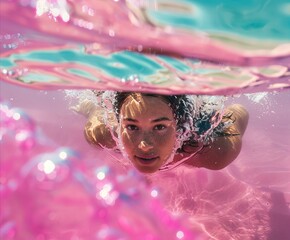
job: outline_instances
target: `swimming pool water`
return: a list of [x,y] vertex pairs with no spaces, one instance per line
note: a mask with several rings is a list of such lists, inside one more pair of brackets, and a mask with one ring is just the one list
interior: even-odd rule
[[[12,115],[1,115],[1,200],[1,220],[0,235],[7,239],[51,239],[112,239],[144,237],[160,239],[290,239],[290,211],[290,136],[289,117],[290,113],[289,72],[290,6],[287,1],[254,1],[250,2],[216,1],[81,1],[2,1],[1,6],[1,47],[1,101],[12,110]],[[225,94],[230,97],[225,104],[242,103],[250,112],[250,122],[244,137],[242,152],[231,165],[221,171],[213,171],[181,167],[146,179],[121,167],[116,160],[120,155],[107,151],[98,150],[88,145],[83,136],[83,127],[86,120],[69,109],[70,104],[61,89],[114,89],[139,90],[162,93]],[[163,231],[168,225],[172,231]]]

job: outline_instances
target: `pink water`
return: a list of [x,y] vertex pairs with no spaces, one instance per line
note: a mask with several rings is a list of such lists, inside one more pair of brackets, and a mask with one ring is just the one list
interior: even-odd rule
[[[289,229],[290,219],[289,203],[290,199],[290,170],[289,163],[290,159],[289,150],[290,137],[289,120],[290,109],[286,106],[289,101],[289,90],[275,94],[271,94],[267,96],[258,103],[254,102],[243,96],[233,101],[246,105],[250,115],[250,121],[244,139],[242,152],[236,160],[224,170],[218,171],[212,171],[201,169],[191,169],[181,168],[160,174],[154,178],[151,186],[157,186],[162,194],[163,203],[171,212],[181,214],[185,219],[189,219],[198,233],[202,235],[201,239],[288,239],[290,235]],[[64,100],[64,93],[56,91],[35,91],[1,83],[1,97],[13,106],[23,108],[36,122],[38,127],[58,146],[68,146],[83,153],[83,158],[89,160],[91,166],[106,162],[115,162],[110,153],[94,149],[85,142],[82,133],[85,120],[68,109],[68,102]],[[1,152],[12,151],[14,150],[1,148]]]
[[[130,21],[123,1],[119,2],[101,2],[86,1],[87,6],[91,7],[99,18],[90,18],[88,13],[81,12],[72,14],[75,20],[67,23],[53,21],[45,16],[33,22],[35,9],[30,7],[22,7],[11,1],[1,1],[1,12],[6,24],[0,32],[12,35],[20,31],[26,39],[17,38],[17,48],[2,49],[2,59],[13,59],[17,65],[12,68],[2,67],[1,80],[1,100],[9,104],[11,109],[20,107],[35,122],[29,130],[30,134],[38,129],[43,133],[31,136],[35,145],[30,145],[30,135],[23,139],[16,138],[13,123],[27,130],[25,115],[20,113],[21,119],[18,121],[7,115],[7,122],[1,122],[9,131],[1,130],[1,155],[1,221],[0,236],[6,239],[103,239],[152,239],[290,239],[290,129],[289,125],[290,115],[290,91],[282,88],[289,88],[289,45],[274,42],[271,49],[249,53],[243,49],[227,48],[225,43],[221,44],[203,36],[193,37],[192,33],[167,32],[142,23],[135,25]],[[191,93],[216,93],[258,92],[254,95],[230,97],[227,103],[241,103],[249,110],[250,122],[244,137],[242,152],[231,165],[221,171],[211,171],[203,169],[190,169],[183,167],[160,173],[147,181],[140,176],[129,176],[125,183],[116,178],[127,172],[114,159],[122,157],[110,152],[93,148],[86,143],[83,134],[83,126],[86,120],[69,109],[69,103],[63,91],[55,90],[69,87],[74,88],[83,88],[140,89],[171,93],[180,93],[187,87]],[[178,73],[179,79],[166,85],[148,85],[138,82],[125,84],[104,72],[84,67],[79,63],[47,63],[32,61],[27,57],[19,57],[19,53],[28,53],[35,50],[43,51],[76,48],[80,43],[92,44],[101,43],[106,47],[82,54],[108,55],[115,51],[131,48],[153,48],[158,52],[170,52],[183,57],[193,56],[212,61],[218,60],[218,63],[202,62],[201,66],[228,71],[228,64],[246,67],[233,71],[240,76],[248,75],[247,80],[233,83],[224,75],[218,80],[203,75],[185,81],[187,76]],[[80,171],[90,178],[93,170],[101,165],[109,166],[114,173],[109,173],[106,181],[114,186],[119,196],[126,194],[135,201],[131,202],[119,197],[113,205],[95,198],[91,192],[86,190],[87,184],[76,185],[74,177],[59,165],[60,170],[52,179],[39,180],[38,175],[42,170],[32,168],[26,176],[23,172],[33,165],[34,158],[45,153],[53,153],[59,147],[68,147],[82,153],[77,158],[76,169],[68,167],[72,173]],[[98,84],[60,70],[56,67],[70,68],[72,64],[92,72],[94,76],[103,77],[111,84]],[[279,67],[267,75],[256,74],[259,66],[274,65]],[[18,72],[24,68],[37,75],[32,85],[25,81],[25,74]],[[44,73],[52,74],[58,81],[50,79],[45,82],[35,80]],[[94,29],[87,29],[81,24],[85,15],[87,22],[95,22]],[[155,188],[159,195],[157,204],[152,197],[145,197]],[[93,176],[89,182],[93,182],[98,190],[94,194],[104,188]],[[103,33],[112,28],[119,41]],[[114,11],[119,12],[118,21],[109,17]],[[16,75],[6,73],[11,70],[16,70]],[[183,48],[181,43],[185,41],[189,44]],[[17,9],[21,10],[21,14],[13,14]],[[182,230],[183,236],[174,233]],[[137,194],[133,194],[127,189],[133,189]],[[154,37],[158,30],[158,42]],[[51,43],[57,38],[57,46]],[[142,38],[145,33],[152,37]],[[269,93],[259,93],[260,89]],[[38,87],[44,90],[31,90]],[[169,225],[172,231],[166,230]]]

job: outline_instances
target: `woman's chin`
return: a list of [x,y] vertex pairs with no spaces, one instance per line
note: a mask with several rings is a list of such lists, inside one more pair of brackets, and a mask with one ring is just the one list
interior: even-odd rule
[[145,174],[149,174],[157,172],[159,169],[160,168],[151,168],[139,167],[135,166],[138,171]]

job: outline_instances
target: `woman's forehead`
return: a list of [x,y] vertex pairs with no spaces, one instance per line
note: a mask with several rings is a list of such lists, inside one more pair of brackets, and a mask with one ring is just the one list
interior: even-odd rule
[[137,116],[141,114],[147,115],[158,116],[164,116],[173,117],[172,109],[171,108],[168,103],[167,103],[161,98],[153,96],[148,96],[140,94],[136,94],[135,96],[128,96],[124,102],[124,103],[121,108],[121,115],[129,115],[129,117]]

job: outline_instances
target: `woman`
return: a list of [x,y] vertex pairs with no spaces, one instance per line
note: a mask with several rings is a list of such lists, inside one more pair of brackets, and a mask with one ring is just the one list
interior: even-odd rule
[[[212,111],[210,114],[194,109],[194,105],[186,95],[163,95],[126,92],[117,92],[113,103],[115,113],[118,123],[117,132],[106,125],[95,115],[88,120],[85,129],[85,135],[88,142],[102,147],[113,148],[117,146],[116,137],[120,140],[118,146],[122,152],[140,172],[147,173],[151,173],[184,163],[195,167],[203,167],[215,170],[222,169],[232,162],[238,155],[241,149],[242,137],[245,131],[248,121],[248,112],[240,105],[233,105],[227,108],[224,115],[220,116],[218,111]],[[215,127],[214,123],[221,119],[220,123]],[[205,119],[204,115],[208,115]]]

